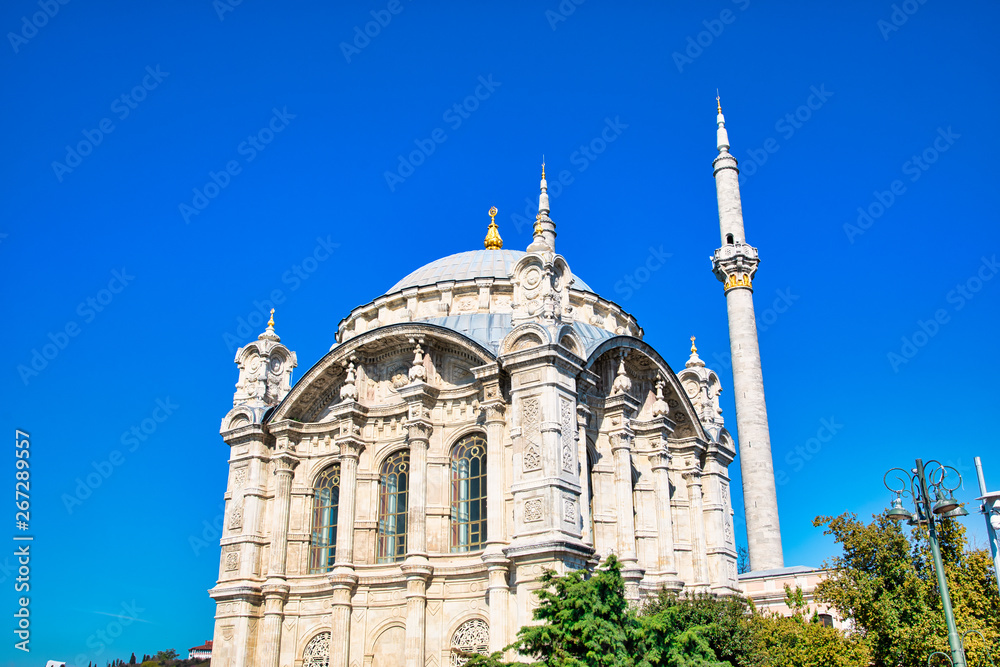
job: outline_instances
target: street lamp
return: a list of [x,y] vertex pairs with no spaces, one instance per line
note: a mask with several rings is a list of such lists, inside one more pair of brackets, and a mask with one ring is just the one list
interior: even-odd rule
[[[935,461],[929,461],[927,467],[921,459],[917,459],[915,468],[910,471],[899,468],[890,469],[884,476],[884,484],[894,495],[891,507],[886,514],[889,518],[898,521],[907,521],[914,525],[927,524],[934,566],[947,627],[953,667],[967,667],[961,639],[957,630],[939,546],[936,523],[939,517],[960,517],[968,514],[954,497],[954,492],[962,483],[961,474],[954,468]],[[911,496],[916,512],[916,517],[902,506],[903,496]],[[954,473],[955,483],[950,484],[952,476],[949,471]]]

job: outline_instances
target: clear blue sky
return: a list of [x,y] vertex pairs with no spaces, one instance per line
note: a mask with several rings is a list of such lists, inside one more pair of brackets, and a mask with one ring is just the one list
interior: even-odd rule
[[[551,200],[561,251],[582,279],[635,314],[651,342],[677,370],[687,358],[688,336],[697,335],[701,355],[724,376],[724,417],[735,427],[724,296],[707,259],[720,242],[713,179],[716,87],[720,88],[734,153],[741,162],[747,237],[763,257],[754,289],[763,362],[787,564],[819,565],[835,548],[810,522],[818,514],[877,511],[887,503],[881,473],[920,456],[950,461],[968,476],[963,500],[977,496],[971,458],[982,454],[993,487],[1000,487],[997,433],[984,427],[998,402],[996,340],[1000,280],[989,263],[998,251],[996,194],[997,4],[907,0],[893,24],[893,2],[767,3],[751,0],[659,4],[631,2],[390,3],[120,2],[11,0],[1,8],[4,148],[0,251],[7,354],[1,422],[9,438],[18,427],[31,433],[32,648],[30,660],[12,649],[10,628],[4,627],[0,664],[37,665],[47,658],[104,660],[172,647],[183,652],[211,637],[219,549],[211,526],[220,516],[228,452],[217,433],[237,379],[232,339],[250,339],[239,327],[274,290],[281,290],[276,329],[300,359],[296,379],[330,347],[340,319],[419,266],[444,255],[480,247],[492,204],[507,248],[526,248],[530,232],[510,218],[536,196],[541,154],[551,175],[565,170],[572,181]],[[110,474],[77,505],[64,502],[95,469]],[[399,157],[435,146],[399,183]],[[0,570],[3,609],[14,610],[13,573]],[[640,271],[652,249],[672,256],[650,276]],[[58,343],[39,372],[25,375],[35,351]],[[348,50],[373,13],[387,25]],[[318,238],[337,246],[327,261],[311,263]],[[14,462],[11,446],[3,458],[12,490]],[[145,426],[144,441],[122,435]],[[139,618],[122,629],[116,616]],[[982,536],[981,518],[966,520]]]

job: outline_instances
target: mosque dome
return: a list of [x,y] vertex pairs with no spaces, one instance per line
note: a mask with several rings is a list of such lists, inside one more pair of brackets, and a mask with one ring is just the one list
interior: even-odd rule
[[[458,253],[438,259],[425,265],[414,271],[395,284],[386,294],[392,294],[408,288],[429,286],[444,282],[473,280],[479,278],[509,279],[517,262],[528,253],[523,251],[503,249],[481,249]],[[574,275],[571,288],[588,292],[594,292],[584,281]]]

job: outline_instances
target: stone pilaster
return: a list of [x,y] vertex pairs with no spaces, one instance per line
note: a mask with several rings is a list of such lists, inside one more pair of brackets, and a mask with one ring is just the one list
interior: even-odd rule
[[264,616],[260,633],[260,667],[278,667],[284,604],[287,599],[289,588],[285,581],[288,530],[292,480],[298,460],[289,450],[289,441],[287,435],[279,435],[277,439],[276,452],[272,459],[275,465],[275,489],[273,503],[269,566],[267,580],[262,589],[264,600]]
[[670,492],[669,469],[671,458],[664,443],[663,447],[650,456],[657,509],[656,522],[658,534],[657,549],[658,568],[661,573],[676,576],[677,572],[674,550],[674,535]]
[[689,500],[690,521],[692,528],[691,534],[692,552],[692,569],[695,581],[688,584],[701,585],[706,585],[710,583],[707,564],[707,554],[705,534],[702,481],[701,477],[702,473],[700,465],[696,461],[683,475],[686,481]]
[[[426,587],[433,570],[428,564],[426,540],[427,474],[427,454],[432,426],[430,419],[430,410],[437,396],[437,390],[424,383],[422,378],[411,370],[411,383],[399,390],[408,406],[408,418],[406,422],[409,450],[409,483],[407,515],[407,554],[402,567],[407,586],[406,599],[407,619],[405,637],[407,667],[423,667],[426,641]],[[414,364],[414,368],[423,368]]]
[[348,667],[350,654],[350,623],[352,608],[351,600],[358,581],[354,566],[354,526],[355,522],[358,462],[365,445],[359,435],[366,415],[359,404],[350,402],[337,407],[335,414],[340,420],[340,435],[336,440],[340,453],[340,481],[338,511],[338,527],[334,569],[328,577],[333,590],[331,616],[331,667]]
[[593,411],[581,400],[577,405],[577,436],[578,458],[580,473],[580,481],[581,535],[583,542],[593,546],[595,542],[592,525],[591,490],[590,467],[588,463],[587,438],[587,429]]
[[643,570],[639,568],[635,542],[635,525],[632,470],[632,455],[634,444],[634,434],[630,423],[632,418],[638,411],[639,404],[627,393],[622,392],[608,397],[605,401],[605,418],[609,426],[609,436],[613,458],[615,486],[615,501],[617,512],[618,542],[618,556],[622,564],[622,575],[625,580],[626,596],[630,601],[637,601],[639,596],[639,584],[643,575]]

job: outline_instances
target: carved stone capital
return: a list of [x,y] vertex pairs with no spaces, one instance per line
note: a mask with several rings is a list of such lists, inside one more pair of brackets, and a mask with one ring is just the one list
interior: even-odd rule
[[421,418],[407,420],[404,425],[407,430],[409,440],[411,444],[421,443],[426,446],[432,431],[433,427],[429,420]]
[[481,406],[484,412],[486,424],[503,424],[506,420],[506,412],[507,408],[505,404],[498,401],[499,402],[488,403]]
[[275,464],[274,474],[286,474],[291,475],[296,467],[300,462],[298,458],[289,451],[279,451],[270,458]]
[[655,471],[660,469],[664,470],[668,470],[672,457],[668,450],[664,447],[649,454],[652,469]]

